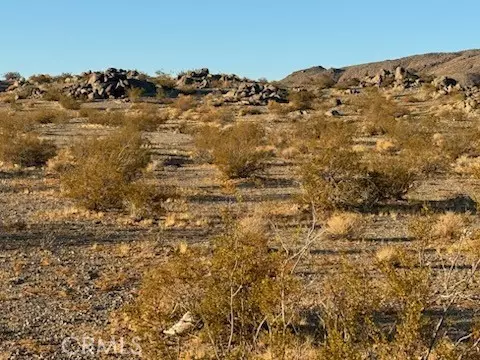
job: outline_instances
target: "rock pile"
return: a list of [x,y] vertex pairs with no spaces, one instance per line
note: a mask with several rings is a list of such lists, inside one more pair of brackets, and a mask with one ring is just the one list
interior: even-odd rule
[[402,67],[397,67],[394,72],[388,70],[382,69],[374,76],[367,76],[360,81],[360,87],[377,86],[382,87],[387,86],[391,86],[398,89],[403,89],[417,87],[421,85],[422,81],[419,76],[407,70]]
[[218,87],[219,84],[223,87],[231,87],[235,84],[244,81],[236,75],[224,74],[210,74],[209,69],[204,68],[197,70],[189,71],[185,73],[178,75],[176,85],[177,87],[192,86],[199,89],[212,88]]
[[445,76],[441,76],[434,79],[431,84],[437,89],[438,94],[442,95],[446,95],[451,93],[452,91],[456,90],[460,90],[462,89],[459,83],[454,79]]
[[153,83],[144,79],[144,76],[136,71],[128,71],[120,69],[110,68],[103,72],[91,72],[83,73],[80,78],[76,77],[64,79],[66,83],[74,83],[65,88],[66,95],[76,98],[82,98],[90,100],[100,99],[125,98],[128,94],[128,90],[135,88],[141,89],[144,95],[152,95],[156,94],[156,85]]
[[288,102],[287,97],[288,96],[287,92],[272,85],[265,85],[255,82],[249,83],[241,83],[237,88],[230,91],[224,95],[224,100],[227,102],[238,102],[250,105],[266,105],[270,101],[274,101],[282,103]]

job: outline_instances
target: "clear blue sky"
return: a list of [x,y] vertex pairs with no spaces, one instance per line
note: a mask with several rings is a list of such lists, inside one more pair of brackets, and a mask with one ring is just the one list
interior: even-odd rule
[[295,70],[317,65],[336,67],[427,52],[450,51],[480,47],[480,0],[407,0],[401,1],[337,0],[333,1],[309,0],[246,0],[240,1],[218,0],[136,0],[3,0],[0,5],[0,74],[10,71],[18,71],[23,74],[72,72],[77,73],[89,69],[98,70],[110,67],[134,68],[152,74],[157,70],[176,72],[190,68],[209,67],[212,71],[233,73],[254,78],[280,79]]

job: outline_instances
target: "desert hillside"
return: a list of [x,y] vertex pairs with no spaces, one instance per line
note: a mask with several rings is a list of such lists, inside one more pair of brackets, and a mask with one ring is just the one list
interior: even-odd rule
[[411,56],[393,60],[389,60],[345,67],[337,69],[328,69],[318,66],[294,72],[280,82],[287,86],[301,86],[313,83],[320,78],[323,78],[327,76],[337,82],[345,82],[354,79],[360,79],[365,76],[373,76],[379,73],[382,69],[390,71],[394,71],[399,66],[418,74],[435,76],[447,76],[453,78],[464,86],[480,85],[480,50],[467,50],[465,51],[446,53],[434,53]]

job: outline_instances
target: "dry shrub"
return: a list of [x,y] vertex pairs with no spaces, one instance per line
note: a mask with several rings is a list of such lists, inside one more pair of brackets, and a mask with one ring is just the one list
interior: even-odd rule
[[184,246],[166,262],[158,266],[145,276],[138,298],[133,305],[126,309],[127,324],[142,340],[142,348],[150,357],[159,358],[181,357],[191,349],[176,346],[163,332],[188,312],[190,318],[196,319],[190,328],[196,330],[200,344],[204,344],[205,358],[210,358],[216,355],[220,358],[243,358],[253,353],[260,342],[272,348],[275,358],[282,358],[285,348],[285,341],[288,335],[287,323],[293,319],[298,282],[290,273],[292,264],[283,253],[268,251],[268,237],[256,227],[252,228],[236,225],[222,236],[214,240],[214,247],[211,253],[199,247],[191,248]]
[[202,113],[201,114],[199,120],[200,121],[205,123],[214,122],[221,124],[227,124],[232,123],[235,119],[235,115],[230,108],[222,107],[218,107],[206,106],[198,110]]
[[81,107],[81,103],[78,101],[71,97],[65,96],[61,96],[59,100],[60,105],[65,109],[70,110],[79,110]]
[[[239,114],[240,116],[255,115],[262,115],[263,113],[263,112],[259,107],[253,106],[247,106],[241,108]],[[273,102],[269,102],[269,104],[271,103]]]
[[[417,266],[408,258],[401,258],[402,266],[398,267],[390,262],[380,262],[378,266],[381,273],[380,279],[374,277],[372,273],[362,267],[346,264],[339,271],[328,278],[321,292],[323,297],[321,318],[324,325],[323,343],[319,350],[319,359],[362,359],[370,357],[377,359],[394,359],[399,360],[419,358],[427,352],[433,331],[427,324],[424,311],[430,302],[432,291],[432,278],[428,268]],[[381,323],[379,313],[391,319],[387,330]]]
[[348,150],[324,149],[317,153],[313,159],[307,159],[300,169],[302,189],[302,200],[320,210],[339,210],[344,209],[367,208],[371,206],[377,199],[377,194],[374,184],[370,181],[367,171],[361,163],[358,154]]
[[479,130],[475,128],[476,129],[470,129],[467,131],[452,133],[449,134],[444,137],[444,140],[439,149],[450,159],[454,161],[463,155],[471,155],[475,156],[479,153],[480,149],[480,141],[479,143],[480,134]]
[[148,219],[157,218],[166,212],[165,204],[170,201],[178,197],[175,188],[166,186],[160,186],[156,183],[148,182],[145,180],[140,180],[129,185],[126,192],[124,200],[124,206],[129,212],[131,216],[137,219],[150,218]]
[[173,107],[182,112],[188,111],[189,110],[194,109],[198,106],[198,102],[196,98],[192,96],[190,96],[180,95],[173,103]]
[[440,112],[438,116],[442,119],[446,121],[455,121],[453,122],[461,121],[465,121],[469,120],[467,115],[464,111],[460,110],[450,109],[445,109],[441,111]]
[[450,240],[458,240],[461,236],[465,230],[467,223],[465,215],[455,213],[451,212],[446,213],[438,216],[434,225],[432,229],[432,235],[445,239]]
[[303,148],[305,152],[310,153],[314,149],[330,149],[341,148],[345,149],[350,147],[357,129],[354,124],[342,121],[330,120],[324,116],[319,115],[308,119],[310,120],[299,122],[296,126],[294,136],[295,140],[300,144],[299,148]]
[[408,114],[407,110],[399,106],[395,101],[386,98],[378,91],[372,90],[359,97],[356,98],[355,104],[362,109],[362,114],[365,118],[366,124],[365,132],[369,135],[378,135],[387,134],[393,137],[401,128],[402,124],[399,125],[396,119]]
[[56,151],[56,147],[52,142],[40,139],[35,133],[17,133],[13,134],[5,133],[0,128],[0,159],[5,162],[27,167],[44,165],[49,159],[55,155]]
[[135,104],[135,106],[131,108],[136,111],[132,113],[127,115],[125,120],[127,125],[132,125],[140,130],[145,131],[154,131],[158,129],[159,125],[163,124],[168,121],[170,116],[168,112],[160,112],[158,106],[151,104]]
[[128,89],[127,90],[127,96],[130,101],[135,102],[139,101],[144,94],[144,89],[140,88],[133,87]]
[[314,105],[314,100],[317,98],[313,92],[305,90],[300,91],[296,91],[290,92],[289,96],[290,106],[291,111],[298,110],[308,110],[313,109]]
[[362,219],[360,215],[355,213],[350,213],[335,213],[327,220],[326,225],[326,230],[329,235],[336,237],[350,238],[358,234]]
[[75,158],[72,152],[71,148],[63,148],[58,151],[56,155],[48,160],[47,164],[47,168],[49,172],[59,174],[63,173],[72,168],[75,164]]
[[37,74],[30,76],[28,80],[31,82],[41,84],[47,84],[52,82],[52,78],[50,75],[46,74]]
[[401,263],[402,253],[399,249],[392,246],[384,246],[377,251],[375,255],[376,260],[381,264],[386,264],[390,266],[399,266]]
[[243,178],[251,176],[265,167],[265,160],[270,156],[270,152],[263,148],[265,135],[265,131],[261,125],[247,122],[241,122],[221,130],[212,126],[201,127],[195,135],[195,143],[200,153],[204,156],[208,156],[228,178]]
[[419,177],[419,169],[402,157],[392,156],[387,159],[380,157],[374,158],[367,162],[362,159],[359,153],[349,149],[338,149],[334,147],[330,148],[316,149],[313,159],[307,158],[301,168],[301,180],[303,191],[303,200],[317,208],[325,210],[358,209],[367,209],[379,201],[391,199],[396,200],[402,199]]
[[129,192],[131,183],[140,177],[142,171],[147,165],[149,161],[148,151],[144,147],[144,141],[139,132],[134,132],[130,129],[122,129],[104,138],[92,139],[77,144],[71,149],[75,160],[74,165],[61,174],[61,186],[66,196],[72,198],[80,205],[90,210],[99,210],[118,209],[123,207],[125,196]]
[[170,75],[163,72],[157,72],[156,74],[157,76],[153,79],[154,83],[162,88],[168,89],[172,89],[175,88],[176,84],[176,80]]
[[285,104],[279,103],[275,101],[269,101],[267,107],[269,111],[269,112],[273,113],[277,115],[286,115],[292,111],[293,111],[291,104]]
[[0,113],[0,159],[5,162],[27,167],[34,166],[43,166],[56,152],[56,147],[53,142],[40,139],[38,135],[33,132],[33,125],[32,120],[22,115],[15,114],[11,115],[7,113]]
[[71,116],[65,111],[56,110],[50,109],[41,109],[39,110],[33,111],[29,113],[25,113],[24,116],[31,118],[33,122],[42,124],[57,123],[63,123],[67,121]]
[[46,91],[42,96],[43,99],[47,101],[60,101],[63,95],[59,89],[55,87],[51,86],[49,86]]
[[395,143],[394,141],[386,139],[378,139],[375,146],[376,151],[384,153],[393,153],[397,151],[398,151],[398,147]]
[[16,103],[16,95],[12,92],[3,92],[5,93],[0,93],[0,103],[11,104],[13,104],[12,105]]
[[415,181],[420,177],[418,168],[405,157],[395,156],[389,156],[387,157],[376,157],[368,164],[368,171],[369,177],[375,186],[378,195],[380,199],[402,199],[413,186]]

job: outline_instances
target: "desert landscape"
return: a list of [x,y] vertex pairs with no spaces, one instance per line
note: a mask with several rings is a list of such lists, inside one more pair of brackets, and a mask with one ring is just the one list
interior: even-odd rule
[[319,67],[297,71],[280,81],[252,80],[239,75],[211,73],[208,69],[189,70],[173,75],[112,68],[75,74],[22,76],[12,71],[0,83],[0,359],[373,359],[480,359],[480,223],[477,213],[480,190],[480,49],[459,52],[430,54],[336,69]]

